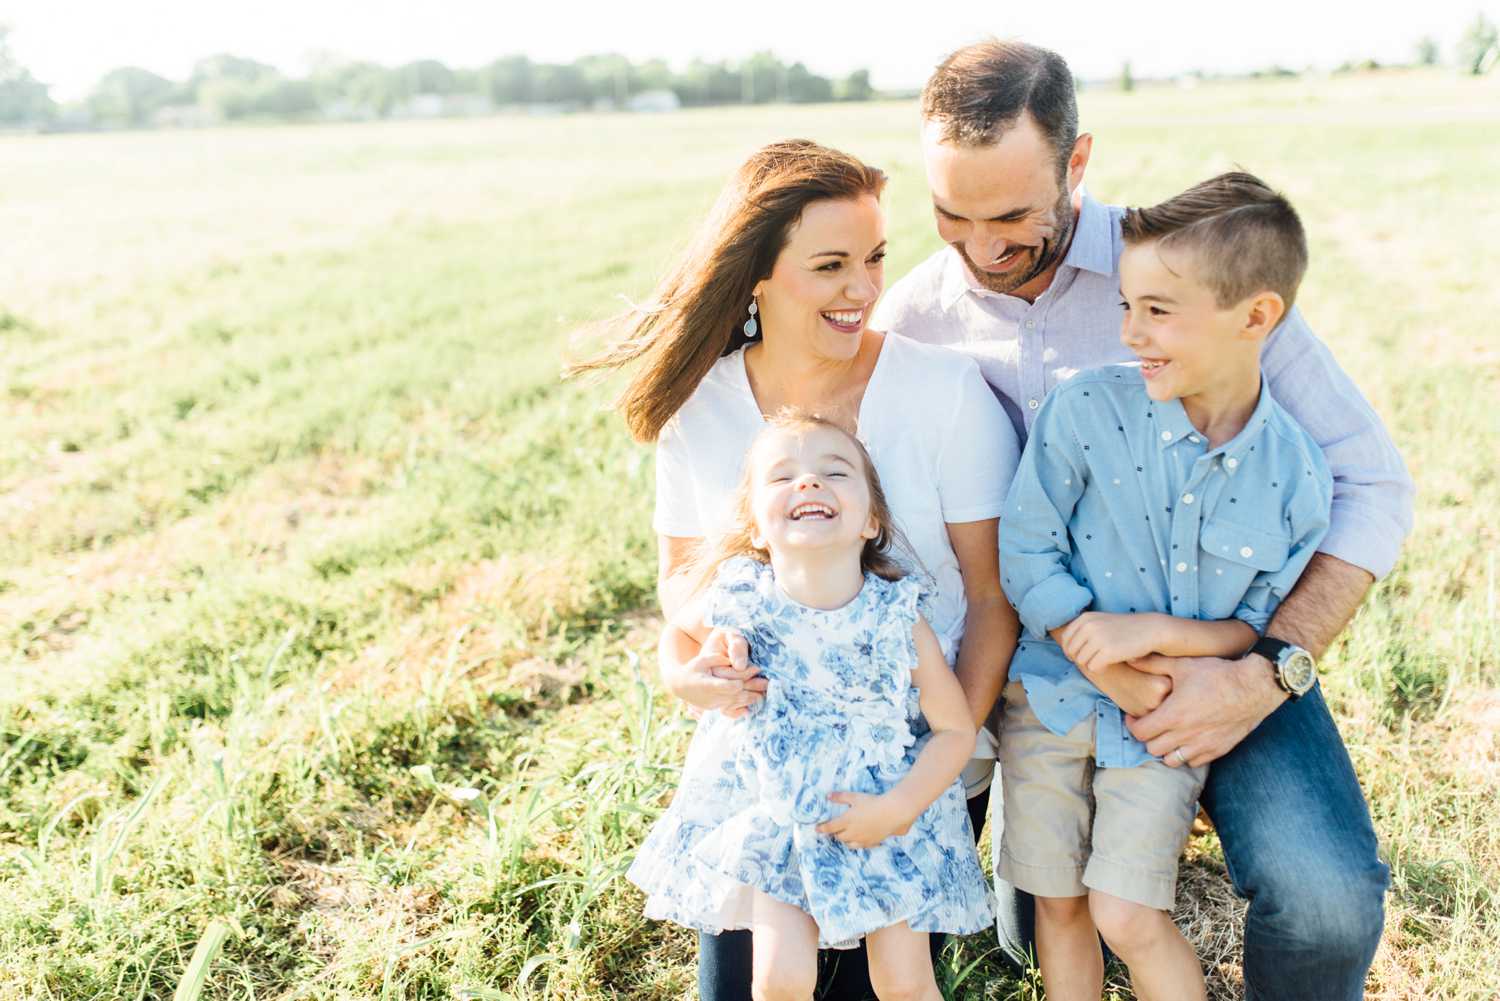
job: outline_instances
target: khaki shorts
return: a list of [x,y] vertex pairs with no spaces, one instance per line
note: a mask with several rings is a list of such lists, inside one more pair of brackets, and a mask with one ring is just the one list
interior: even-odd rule
[[1208,766],[1172,768],[1156,761],[1129,768],[1095,768],[1095,718],[1092,713],[1063,737],[1048,731],[1031,709],[1020,681],[1007,684],[999,757],[1002,770],[1004,825],[998,861],[999,875],[1016,886],[1038,896],[1058,898],[1084,896],[1091,889],[1165,911],[1173,906],[1179,857],[1186,842]]

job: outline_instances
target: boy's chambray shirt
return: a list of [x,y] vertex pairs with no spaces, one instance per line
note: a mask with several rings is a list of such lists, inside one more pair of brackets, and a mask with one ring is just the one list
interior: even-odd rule
[[1179,400],[1151,401],[1137,366],[1119,365],[1078,374],[1052,391],[1038,413],[1001,519],[1001,569],[1004,588],[1025,629],[1010,670],[1023,684],[1033,710],[1047,729],[1062,736],[1091,713],[1096,714],[1096,764],[1105,767],[1128,767],[1154,759],[1124,725],[1124,714],[1067,659],[1049,633],[1087,610],[1115,613],[1163,613],[1200,620],[1241,619],[1261,633],[1278,603],[1294,585],[1328,529],[1333,482],[1318,445],[1273,398],[1264,378],[1257,406],[1241,433],[1215,449],[1192,424]]
[[[1083,193],[1073,239],[1050,287],[1032,302],[981,288],[953,247],[943,247],[897,282],[880,300],[870,325],[930,343],[945,345],[976,358],[1024,444],[1046,396],[1078,372],[1134,359],[1120,339],[1122,313],[1118,269],[1123,208],[1101,203]],[[1393,568],[1413,520],[1413,484],[1402,458],[1372,407],[1294,306],[1266,342],[1261,359],[1263,373],[1276,399],[1319,444],[1335,481],[1331,526],[1319,549],[1382,578]]]

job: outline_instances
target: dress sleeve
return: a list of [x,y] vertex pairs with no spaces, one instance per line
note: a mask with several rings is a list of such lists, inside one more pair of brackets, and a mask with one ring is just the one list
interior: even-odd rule
[[1094,595],[1071,575],[1068,527],[1075,506],[1083,494],[1087,470],[1068,416],[1070,395],[1062,387],[1049,394],[1039,411],[1009,494],[1000,525],[1000,568],[1003,588],[1028,632],[1044,639],[1051,630],[1069,622],[1092,603]]
[[734,557],[725,561],[718,569],[712,582],[705,593],[703,625],[709,628],[724,627],[745,631],[761,607],[761,585],[765,576],[771,573],[769,566],[749,557]]
[[657,534],[671,537],[702,538],[706,533],[701,523],[696,482],[679,420],[675,417],[662,428],[656,447],[656,493],[653,529]]
[[1020,458],[1020,447],[1012,424],[975,364],[966,358],[964,374],[957,387],[952,415],[947,423],[937,462],[938,481],[943,520],[948,523],[972,522],[1000,516]]
[[903,690],[911,685],[911,676],[918,659],[914,635],[915,627],[927,596],[921,578],[913,574],[894,581],[879,581],[882,593],[877,609],[879,636],[876,654],[885,662],[897,665],[901,668],[899,683]]

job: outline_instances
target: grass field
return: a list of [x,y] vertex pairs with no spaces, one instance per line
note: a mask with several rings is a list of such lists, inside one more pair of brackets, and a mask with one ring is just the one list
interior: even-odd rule
[[[671,789],[691,725],[655,691],[647,651],[654,640],[651,454],[629,443],[602,387],[558,381],[571,330],[645,293],[737,161],[763,140],[806,134],[888,168],[892,280],[935,248],[909,104],[703,111],[658,117],[577,117],[0,139],[0,414],[0,998],[146,999],[201,986],[201,998],[685,998],[695,983],[690,935],[645,922],[621,871]],[[1492,998],[1500,978],[1500,545],[1499,199],[1500,88],[1494,80],[1388,75],[1084,96],[1084,126],[1097,135],[1089,189],[1106,201],[1151,202],[1237,162],[1285,189],[1305,214],[1314,255],[1301,306],[1391,426],[1419,483],[1418,523],[1398,570],[1378,587],[1325,665],[1326,685],[1370,802],[1393,878],[1385,937],[1368,985],[1371,998]],[[1193,840],[1183,911],[1222,997],[1236,996],[1236,913],[1212,835]],[[1002,976],[983,935],[953,945],[941,974],[954,998],[1038,998],[1038,987]]]

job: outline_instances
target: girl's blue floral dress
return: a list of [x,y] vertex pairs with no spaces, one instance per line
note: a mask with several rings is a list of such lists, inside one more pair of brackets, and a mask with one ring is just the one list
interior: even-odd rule
[[893,583],[868,573],[859,596],[842,608],[824,611],[799,604],[780,591],[769,566],[746,557],[725,562],[708,593],[706,625],[734,628],[747,638],[751,660],[769,680],[766,698],[746,717],[733,721],[711,711],[700,720],[673,803],[650,832],[627,876],[647,893],[646,915],[712,933],[751,926],[751,887],[804,910],[817,922],[821,948],[852,948],[864,934],[903,921],[920,932],[974,933],[991,925],[992,912],[987,882],[980,868],[962,787],[956,780],[905,833],[869,849],[854,849],[814,829],[846,808],[827,799],[836,790],[882,794],[909,772],[921,744],[913,727],[925,734],[910,676],[917,659],[913,635],[921,598],[920,584],[910,577]]

